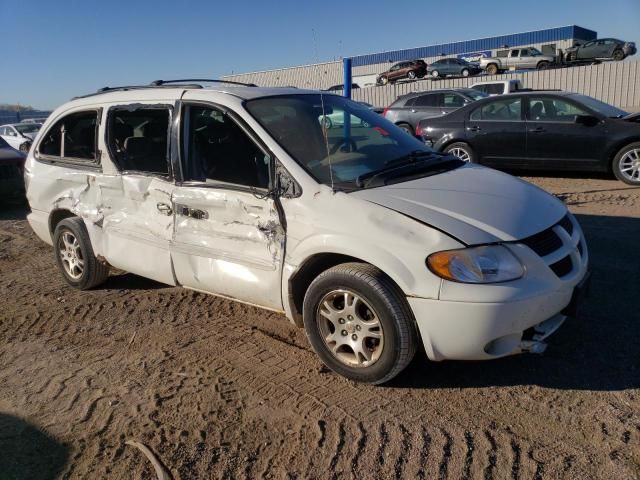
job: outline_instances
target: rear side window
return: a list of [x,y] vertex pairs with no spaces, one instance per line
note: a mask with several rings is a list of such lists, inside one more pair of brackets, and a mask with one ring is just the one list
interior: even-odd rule
[[38,154],[57,159],[65,159],[70,162],[85,163],[97,163],[96,149],[96,145],[99,111],[92,110],[72,113],[64,117],[53,125],[45,134],[38,147]]
[[427,94],[429,95],[424,95],[417,97],[413,105],[423,107],[434,107],[438,106],[438,94]]
[[470,120],[475,121],[483,120],[484,121],[517,121],[521,120],[521,99],[517,97],[513,98],[503,99],[494,102],[486,103],[472,112],[470,116]]
[[116,107],[109,110],[107,130],[107,142],[112,158],[121,171],[142,172],[166,176],[169,176],[169,143],[170,107],[151,106],[132,109],[125,107]]

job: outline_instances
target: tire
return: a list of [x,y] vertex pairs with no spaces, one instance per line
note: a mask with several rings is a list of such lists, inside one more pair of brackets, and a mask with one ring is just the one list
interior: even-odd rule
[[624,52],[622,50],[618,49],[617,49],[613,52],[612,56],[613,60],[617,61],[621,61],[624,60],[625,56]]
[[331,268],[321,273],[310,285],[305,295],[303,307],[304,326],[311,345],[323,362],[336,373],[355,381],[373,384],[379,384],[389,381],[404,369],[414,356],[419,338],[414,318],[403,293],[386,275],[374,266],[363,263],[344,263]]
[[410,80],[415,80],[417,76],[415,71],[409,71],[407,75]]
[[465,68],[461,71],[461,75],[464,77],[468,77],[470,76],[470,72],[469,69]]
[[28,153],[29,150],[31,145],[29,142],[23,142],[19,147],[19,151],[23,152],[24,153]]
[[368,121],[362,120],[360,122],[360,126],[364,128],[369,128],[371,126]]
[[634,142],[622,148],[616,155],[613,160],[612,165],[613,172],[617,179],[629,185],[640,186],[640,142]]
[[487,68],[487,73],[491,75],[495,75],[499,73],[499,70],[497,65],[495,64],[489,64]]
[[414,129],[409,124],[405,123],[398,123],[397,126],[403,130],[408,134],[410,135],[414,135]]
[[541,61],[536,65],[537,70],[543,70],[548,68],[550,64],[546,61]]
[[466,143],[462,142],[456,142],[447,146],[444,150],[445,153],[450,153],[455,156],[466,162],[471,163],[476,163],[476,155],[471,146]]
[[379,81],[380,85],[387,85],[389,83],[389,79],[388,78],[383,76],[384,77],[381,77]]
[[576,60],[576,54],[574,53],[569,53],[568,55],[567,53],[566,61],[568,62],[572,62]]
[[432,78],[436,79],[439,78],[440,75],[438,70],[433,70],[431,73]]
[[323,121],[323,125],[325,129],[331,129],[333,126],[332,120],[328,117],[325,116]]
[[[55,228],[53,237],[54,253],[57,265],[67,283],[73,287],[82,290],[90,289],[104,282],[109,274],[109,267],[98,261],[94,254],[88,233],[82,220],[78,216],[61,220]],[[79,259],[82,264],[77,263]]]

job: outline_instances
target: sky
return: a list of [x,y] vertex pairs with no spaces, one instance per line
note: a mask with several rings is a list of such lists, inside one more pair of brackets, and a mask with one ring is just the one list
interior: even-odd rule
[[640,0],[536,0],[532,2],[515,2],[511,0],[485,0],[481,3],[464,0],[377,1],[323,0],[318,2],[266,0],[216,1],[106,0],[0,0],[0,35],[3,45],[0,67],[0,103],[19,103],[41,109],[52,109],[74,96],[94,91],[103,86],[146,84],[155,79],[188,78],[218,78],[222,75],[328,61],[347,56],[471,39],[575,24],[597,31],[600,37],[615,37],[640,44]]

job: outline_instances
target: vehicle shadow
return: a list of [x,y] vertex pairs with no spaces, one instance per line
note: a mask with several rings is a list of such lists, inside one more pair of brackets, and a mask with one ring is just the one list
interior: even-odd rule
[[592,275],[590,292],[580,306],[577,318],[570,318],[549,340],[549,347],[543,355],[521,355],[485,362],[427,362],[424,353],[418,354],[410,366],[387,386],[395,388],[472,388],[494,386],[537,385],[550,388],[601,391],[617,391],[640,387],[640,356],[638,352],[638,339],[640,335],[640,309],[637,302],[639,288],[640,256],[637,252],[637,242],[640,237],[640,218],[588,215],[575,215],[585,232],[588,243]]
[[21,480],[33,479],[50,480],[56,479],[65,465],[69,456],[69,447],[57,441],[40,428],[10,414],[0,413],[0,478],[4,479]]
[[119,290],[154,290],[164,288],[174,288],[174,287],[143,277],[127,272],[118,271],[114,274],[112,273],[106,281],[98,288],[102,290],[112,289]]

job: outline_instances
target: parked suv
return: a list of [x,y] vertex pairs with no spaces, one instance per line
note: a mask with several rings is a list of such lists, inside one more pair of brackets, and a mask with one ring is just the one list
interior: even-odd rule
[[565,57],[567,61],[598,59],[612,59],[617,61],[621,61],[628,56],[635,54],[637,50],[634,42],[627,42],[612,38],[607,38],[589,41],[583,44],[577,44],[565,50]]
[[413,80],[417,78],[422,78],[426,75],[427,69],[427,65],[424,60],[418,59],[419,60],[406,61],[397,63],[390,68],[389,70],[378,75],[376,82],[379,85],[385,85],[389,83],[394,83],[401,79],[408,79]]
[[[162,282],[218,295],[281,312],[307,332],[310,343],[326,366],[347,377],[361,382],[382,383],[394,377],[408,364],[421,342],[431,360],[458,359],[479,360],[544,349],[544,340],[572,313],[576,292],[587,271],[587,250],[580,227],[560,200],[521,180],[435,152],[367,108],[337,95],[297,89],[230,86],[206,88],[191,81],[163,82],[144,88],[111,89],[70,101],[51,114],[30,151],[26,167],[27,196],[32,210],[27,219],[38,237],[53,246],[53,257],[66,283],[81,290],[96,287],[108,277],[110,266]],[[327,130],[319,117],[339,113],[363,120]]]
[[468,88],[457,88],[455,89],[442,89],[411,93],[400,97],[383,111],[383,116],[413,136],[419,120],[445,115],[465,105],[488,95],[482,92]]

